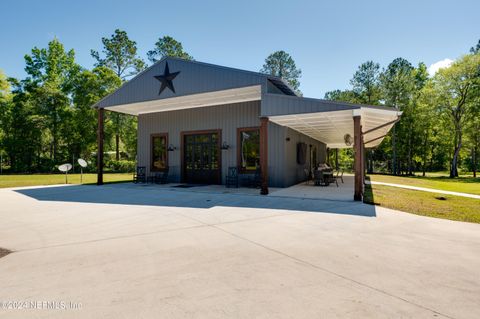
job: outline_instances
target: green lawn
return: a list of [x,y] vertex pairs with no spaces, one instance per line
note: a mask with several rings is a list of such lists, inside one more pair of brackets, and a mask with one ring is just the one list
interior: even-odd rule
[[471,176],[462,176],[458,178],[452,179],[447,176],[440,173],[432,173],[425,177],[418,176],[408,177],[384,175],[377,175],[373,174],[369,176],[371,181],[385,182],[422,187],[431,188],[442,190],[460,192],[480,195],[480,177],[474,178]]
[[[31,174],[29,175],[0,175],[0,188],[14,187],[31,186],[40,185],[65,184],[65,175],[61,174]],[[110,183],[132,181],[132,173],[108,173],[104,175],[104,183]],[[96,183],[97,175],[95,174],[83,174],[83,183],[86,184]],[[80,174],[68,174],[68,184],[80,184]]]
[[480,223],[480,200],[476,199],[418,191],[380,185],[366,185],[364,202],[402,211],[419,215],[434,217],[467,222]]

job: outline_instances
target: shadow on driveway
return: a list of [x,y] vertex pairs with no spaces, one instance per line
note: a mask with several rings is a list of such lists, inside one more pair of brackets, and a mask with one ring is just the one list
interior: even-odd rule
[[52,201],[103,204],[157,206],[198,208],[206,209],[214,207],[234,207],[264,209],[272,209],[321,213],[329,213],[355,215],[369,217],[376,217],[374,206],[352,201],[345,201],[322,199],[317,199],[239,194],[229,194],[213,192],[197,192],[193,189],[183,190],[167,187],[144,186],[131,184],[112,184],[101,186],[82,185],[72,186],[60,186],[15,190],[15,192],[25,195],[40,201]]

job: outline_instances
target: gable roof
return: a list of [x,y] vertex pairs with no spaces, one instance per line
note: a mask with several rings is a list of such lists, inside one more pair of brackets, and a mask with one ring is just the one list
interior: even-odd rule
[[[165,57],[160,60],[124,84],[114,92],[97,102],[93,107],[102,108],[120,105],[151,101],[184,96],[194,94],[204,93],[246,87],[256,85],[267,86],[267,81],[269,81],[284,94],[294,96],[298,96],[295,92],[283,79],[265,74],[195,61],[191,61],[170,57]],[[171,73],[179,72],[177,76],[173,79],[174,92],[168,88],[159,94],[161,83],[155,76],[163,75],[167,64]]]

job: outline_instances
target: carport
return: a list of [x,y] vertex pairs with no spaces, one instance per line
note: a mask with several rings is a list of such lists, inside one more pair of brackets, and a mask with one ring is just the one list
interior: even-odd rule
[[390,107],[380,106],[362,105],[308,98],[271,94],[264,94],[261,106],[262,118],[280,125],[285,126],[325,143],[329,149],[354,147],[354,200],[363,200],[365,173],[364,156],[365,148],[373,148],[378,146],[391,128],[400,118],[402,112]]

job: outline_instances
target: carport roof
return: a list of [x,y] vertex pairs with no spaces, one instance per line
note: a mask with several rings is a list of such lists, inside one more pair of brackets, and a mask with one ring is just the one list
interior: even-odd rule
[[345,135],[354,136],[353,116],[361,116],[362,131],[367,133],[364,136],[365,147],[376,147],[381,143],[384,137],[393,126],[395,121],[401,116],[401,112],[391,107],[364,105],[316,99],[287,96],[272,94],[263,94],[262,103],[261,116],[267,117],[273,122],[280,125],[285,126],[311,137],[324,143],[331,148],[346,148],[352,146],[345,143]]

